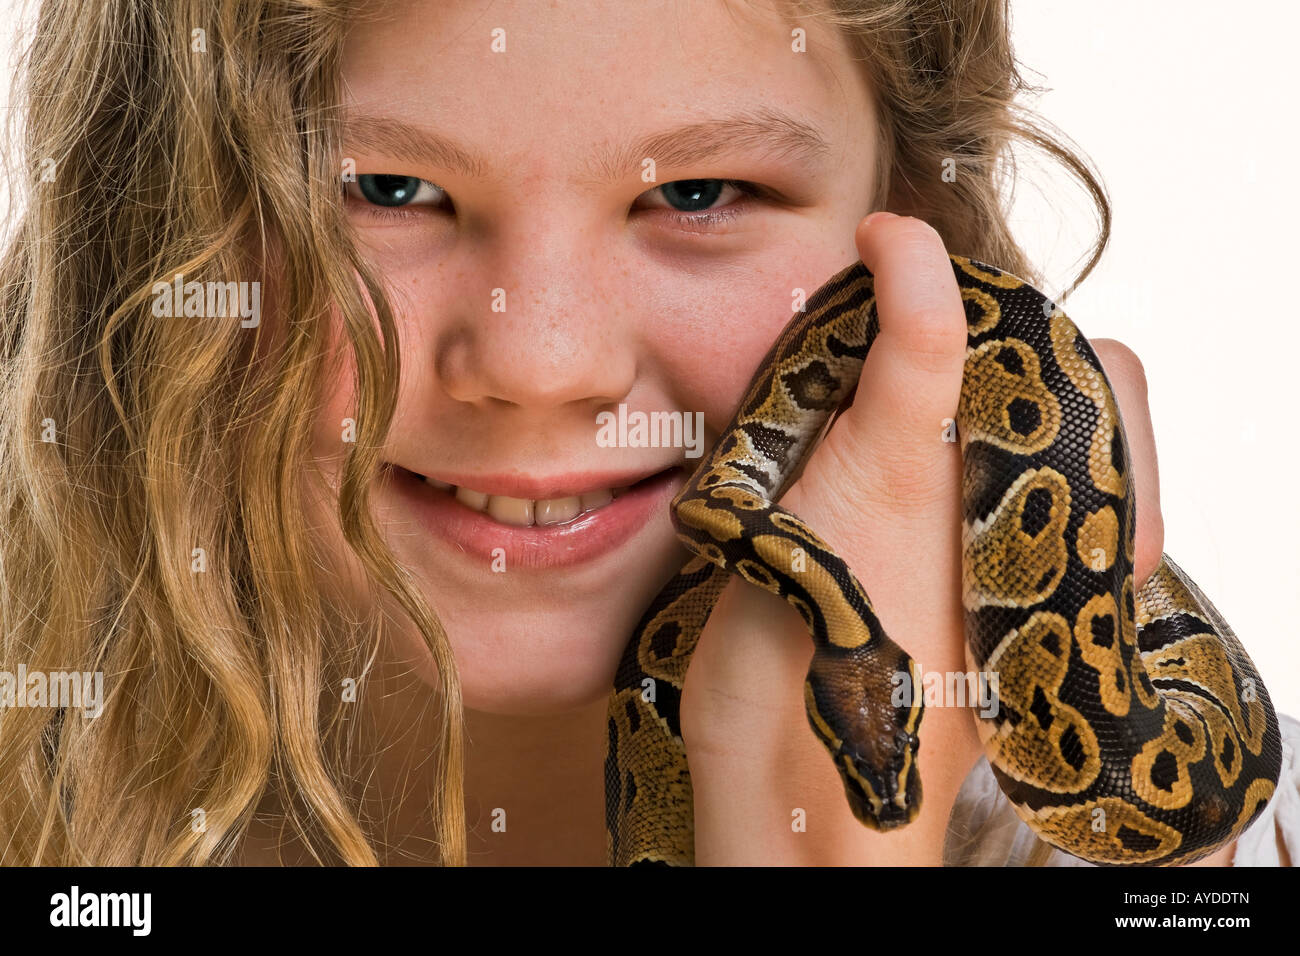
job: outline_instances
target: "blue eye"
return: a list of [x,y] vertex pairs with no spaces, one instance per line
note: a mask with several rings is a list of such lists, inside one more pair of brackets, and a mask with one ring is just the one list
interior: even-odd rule
[[725,186],[730,185],[727,181],[716,179],[697,179],[670,182],[659,187],[662,195],[676,210],[686,212],[694,212],[706,209],[717,201]]
[[[711,178],[670,181],[639,196],[638,205],[642,208],[656,209],[683,229],[692,232],[710,232],[738,219],[749,209],[746,200],[764,197],[764,188],[747,181]],[[371,219],[389,219],[416,222],[429,214],[454,211],[446,191],[432,182],[414,176],[394,174],[360,174],[352,181],[344,183],[344,197],[354,201],[360,214]],[[724,193],[733,201],[719,205]]]
[[[650,207],[668,216],[684,229],[693,232],[709,232],[737,219],[746,211],[747,204],[745,200],[763,197],[764,188],[748,181],[710,178],[670,181],[642,195],[643,200],[656,198],[667,203],[667,207],[651,201]],[[734,201],[722,206],[715,205],[725,191],[730,191]]]
[[434,184],[414,176],[386,174],[363,174],[357,176],[355,182],[344,183],[345,194],[380,207],[390,208],[414,205],[435,205],[443,199],[443,190]]

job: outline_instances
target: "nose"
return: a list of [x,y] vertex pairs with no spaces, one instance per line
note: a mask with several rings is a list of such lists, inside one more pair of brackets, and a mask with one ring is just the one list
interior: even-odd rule
[[462,308],[445,324],[436,342],[438,374],[448,395],[461,402],[483,406],[504,405],[541,410],[573,405],[597,407],[619,401],[631,390],[637,373],[636,326],[626,305],[627,297],[612,288],[610,261],[598,249],[584,250],[574,245],[561,251],[553,241],[542,248],[506,257],[509,267],[475,269],[463,280]]

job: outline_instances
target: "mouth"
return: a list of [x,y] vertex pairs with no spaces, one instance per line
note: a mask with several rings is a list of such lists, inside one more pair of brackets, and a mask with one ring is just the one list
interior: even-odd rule
[[687,475],[681,466],[672,466],[651,474],[579,475],[547,480],[500,476],[423,475],[394,464],[385,465],[396,492],[420,524],[433,535],[453,544],[472,559],[504,563],[504,569],[524,567],[541,568],[575,564],[596,558],[622,546],[659,515],[668,523],[667,507]]
[[456,484],[416,473],[409,472],[434,490],[451,496],[458,502],[471,510],[486,514],[499,523],[520,527],[563,524],[576,519],[581,515],[604,507],[623,495],[664,473],[658,472],[628,484],[592,488],[588,490],[563,492],[535,498],[503,494],[492,494],[467,485]]

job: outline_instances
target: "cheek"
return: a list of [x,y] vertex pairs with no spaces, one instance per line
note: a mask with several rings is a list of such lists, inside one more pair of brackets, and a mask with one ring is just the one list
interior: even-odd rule
[[345,442],[351,434],[347,420],[355,418],[355,405],[353,397],[354,364],[344,342],[338,309],[331,309],[325,370],[319,387],[317,412],[312,424],[310,461],[302,476],[300,489],[313,533],[319,566],[328,569],[332,582],[329,590],[342,597],[357,600],[361,572],[344,540],[338,518],[338,481],[344,458],[350,446]]
[[[789,280],[759,283],[752,276],[737,281],[736,291],[709,295],[707,308],[696,305],[676,311],[691,318],[665,331],[660,340],[660,349],[670,367],[669,374],[690,410],[703,410],[712,429],[721,429],[735,412],[754,375],[778,336],[795,317],[796,298]],[[786,275],[832,275],[840,266],[815,266],[792,268]],[[807,287],[803,299],[814,290]]]
[[[350,338],[340,308],[336,305],[330,308],[326,338],[326,357],[320,385],[318,412],[313,431],[313,446],[315,454],[337,468],[348,448],[346,442],[355,439],[356,416],[356,363]],[[418,301],[419,283],[394,282],[373,262],[372,267],[384,287],[401,345],[401,360],[404,371],[411,368],[411,356],[420,354],[423,343],[418,324],[412,325],[404,317],[425,304]],[[377,338],[382,338],[377,313],[364,289],[360,276],[354,271],[353,278],[366,304],[371,325]],[[401,376],[400,387],[404,393],[416,377],[408,373]]]
[[318,413],[314,422],[312,441],[314,455],[322,467],[333,471],[340,465],[347,450],[346,440],[351,436],[349,421],[355,422],[355,364],[341,316],[336,308],[331,308],[327,343],[327,350],[318,399]]

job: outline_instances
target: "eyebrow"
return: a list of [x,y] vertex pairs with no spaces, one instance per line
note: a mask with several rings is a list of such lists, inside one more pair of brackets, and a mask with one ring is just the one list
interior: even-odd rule
[[[830,153],[830,145],[815,126],[779,110],[766,107],[732,116],[692,121],[645,135],[621,147],[603,144],[579,174],[580,182],[608,183],[641,173],[643,159],[652,158],[657,165],[687,166],[730,153],[754,151],[817,166]],[[351,113],[344,120],[344,136],[350,145],[411,162],[430,162],[470,178],[485,179],[491,166],[486,157],[427,127],[389,117]]]

